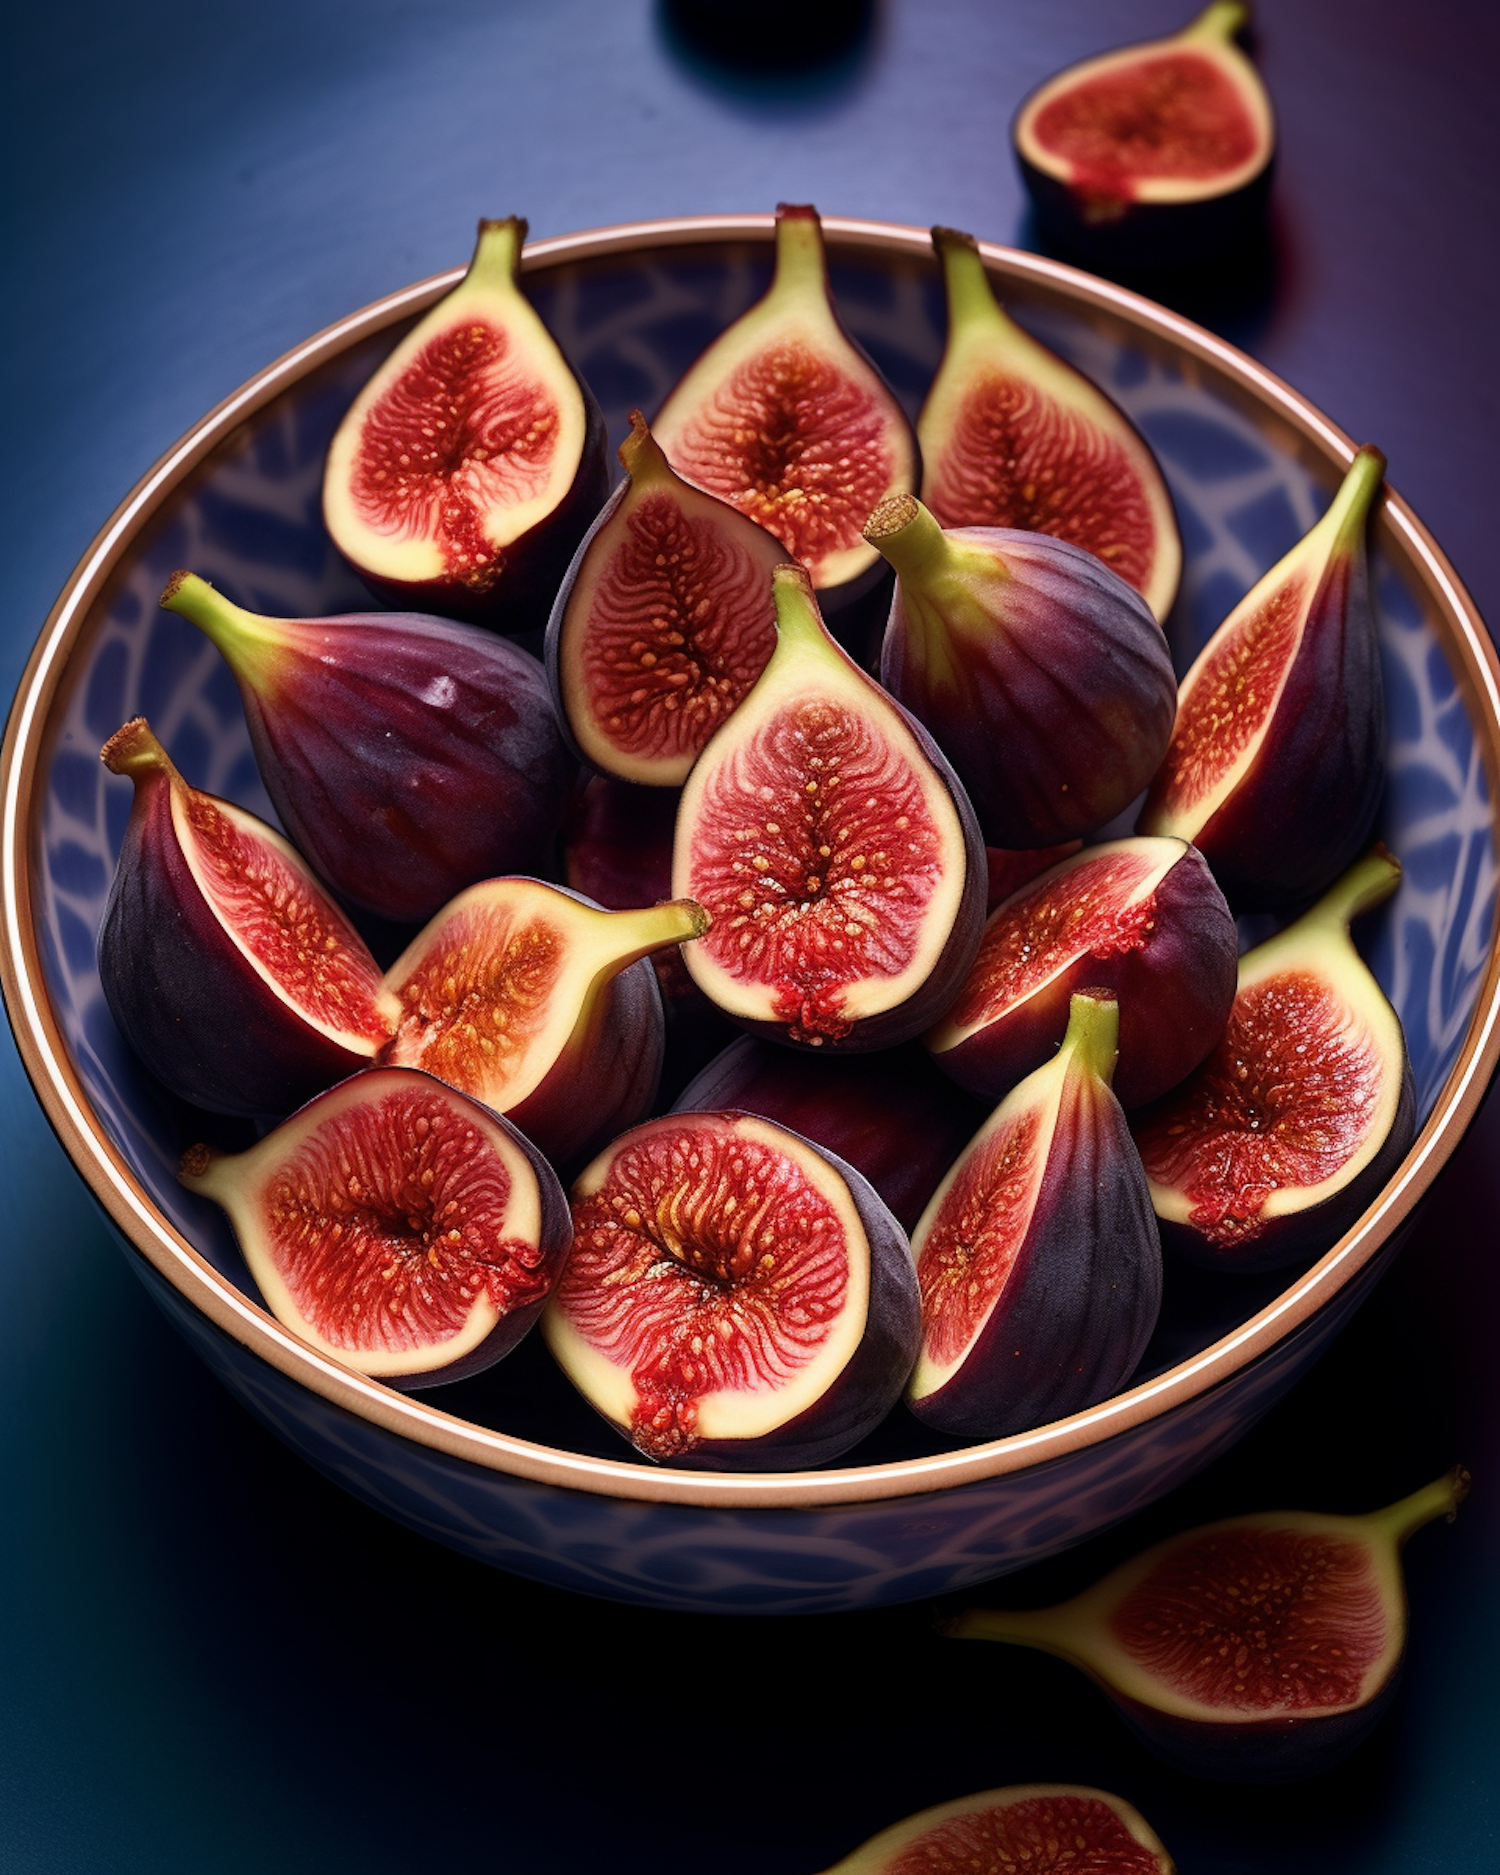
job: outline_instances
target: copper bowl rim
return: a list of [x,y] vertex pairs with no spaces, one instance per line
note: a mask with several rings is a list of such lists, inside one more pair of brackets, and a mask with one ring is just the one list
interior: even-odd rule
[[[1436,1106],[1398,1170],[1363,1216],[1318,1262],[1230,1334],[1159,1376],[1069,1418],[1017,1435],[933,1457],[810,1472],[709,1473],[651,1467],[553,1449],[478,1426],[354,1372],[303,1343],[228,1282],[162,1217],[93,1112],[46,996],[39,939],[42,869],[33,812],[56,705],[91,610],[141,528],[237,426],[320,364],[429,306],[463,276],[459,267],[382,298],[308,338],[244,384],[187,432],[137,484],[84,554],[49,615],[19,686],[0,756],[0,980],[26,1071],[62,1145],[122,1235],[181,1296],[225,1334],[322,1399],[403,1438],[493,1471],[599,1496],[713,1508],[809,1508],[907,1497],[972,1484],[1063,1458],[1204,1397],[1301,1327],[1363,1269],[1410,1216],[1473,1120],[1500,1053],[1500,935],[1493,936],[1477,1007]],[[1269,428],[1309,466],[1334,481],[1354,456],[1352,440],[1282,381],[1218,337],[1134,293],[1050,259],[981,242],[988,269],[1022,302],[1059,305],[1116,330],[1123,324],[1147,354],[1171,360]],[[1475,606],[1435,542],[1404,502],[1387,488],[1376,518],[1378,544],[1426,594],[1480,745],[1492,799],[1500,799],[1500,663]],[[525,271],[669,247],[771,241],[773,215],[688,217],[628,224],[534,241],[524,252]],[[930,260],[929,230],[870,221],[826,218],[829,248]]]

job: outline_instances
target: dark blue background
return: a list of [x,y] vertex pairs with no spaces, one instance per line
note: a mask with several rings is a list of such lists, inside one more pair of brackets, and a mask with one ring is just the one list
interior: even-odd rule
[[[0,1105],[11,1200],[0,1256],[3,1521],[0,1864],[19,1871],[566,1869],[809,1875],[914,1807],[1032,1777],[1102,1783],[1136,1800],[1189,1871],[1463,1874],[1496,1866],[1500,1648],[1500,1386],[1491,1352],[1500,1312],[1500,1110],[1484,1115],[1395,1272],[1317,1372],[1231,1456],[1159,1508],[998,1593],[1052,1600],[1150,1537],[1208,1516],[1280,1502],[1359,1510],[1408,1490],[1462,1457],[1477,1479],[1460,1523],[1423,1533],[1409,1553],[1414,1629],[1406,1686],[1390,1719],[1349,1766],[1297,1791],[1240,1793],[1171,1776],[1128,1741],[1088,1687],[1056,1662],[934,1640],[925,1610],[768,1624],[665,1616],[590,1604],[489,1573],[387,1525],[301,1467],[224,1396],[149,1307],[47,1130],[6,1039]],[[538,236],[640,217],[816,203],[821,209],[1028,241],[1006,126],[1022,94],[1072,58],[1183,23],[1176,0],[890,0],[841,57],[810,69],[725,67],[650,0],[263,0],[252,10],[146,0],[134,7],[36,7],[10,28],[4,582],[0,694],[12,689],[51,601],[95,529],[138,476],[205,409],[280,351],[363,301],[466,258],[477,216],[524,212]],[[1164,287],[1389,456],[1392,480],[1437,534],[1488,617],[1500,618],[1495,479],[1496,14],[1473,0],[1263,0],[1259,54],[1283,127],[1271,255],[1250,278]],[[768,55],[767,17],[820,10],[723,0],[745,50]]]

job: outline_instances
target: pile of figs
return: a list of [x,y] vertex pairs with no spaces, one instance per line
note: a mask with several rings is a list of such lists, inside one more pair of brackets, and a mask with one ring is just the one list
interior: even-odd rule
[[[902,1403],[940,1439],[991,1440],[1080,1411],[1128,1385],[1149,1344],[1175,1257],[1235,1276],[1325,1251],[1365,1207],[1410,1143],[1414,1100],[1399,1022],[1351,944],[1350,921],[1396,889],[1400,864],[1371,838],[1382,787],[1383,710],[1364,547],[1384,461],[1363,448],[1322,520],[1239,604],[1179,683],[1162,628],[1182,562],[1170,499],[1150,451],[1112,402],[1005,314],[971,237],[933,231],[951,315],[947,351],[916,426],[838,320],[814,210],[781,209],[770,290],[708,348],[649,423],[636,412],[610,495],[599,407],[528,302],[517,274],[525,223],[485,223],[466,279],[407,335],[350,408],[329,451],[323,507],[332,540],[388,607],[336,618],[262,618],[183,571],[162,601],[214,641],[240,687],[258,766],[285,833],[188,785],[144,719],[122,725],[102,753],[135,797],[98,943],[102,983],[117,1025],[154,1075],[203,1115],[244,1115],[261,1135],[245,1152],[186,1139],[181,1178],[227,1210],[266,1306],[322,1354],[405,1388],[449,1382],[503,1356],[534,1321],[568,1379],[641,1455],[670,1464],[766,1470],[836,1461]],[[1271,911],[1284,928],[1241,958],[1235,915]]]

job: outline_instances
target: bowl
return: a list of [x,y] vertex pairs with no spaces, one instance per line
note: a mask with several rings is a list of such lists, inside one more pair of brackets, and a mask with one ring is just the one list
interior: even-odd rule
[[[1129,1390],[1069,1419],[984,1445],[956,1446],[896,1417],[836,1468],[789,1474],[701,1474],[637,1462],[574,1397],[533,1339],[488,1375],[412,1398],[353,1372],[304,1345],[264,1310],[220,1213],[176,1184],[177,1155],[204,1125],[140,1069],[111,1023],[98,982],[94,942],[131,792],[101,769],[97,748],[129,716],[146,714],[189,780],[270,817],[230,675],[204,638],[155,603],[170,571],[185,564],[256,610],[311,615],[368,605],[368,596],[331,547],[318,516],[323,450],[351,397],[415,318],[461,277],[458,269],[359,310],[271,365],[197,424],[132,492],[87,551],[46,623],[21,685],[4,742],[0,870],[4,992],[24,1061],[49,1118],[153,1298],[234,1394],[318,1469],[398,1520],[487,1562],[558,1586],[664,1608],[783,1613],[854,1609],[957,1590],[1067,1547],[1166,1492],[1226,1448],[1293,1383],[1370,1290],[1475,1112],[1499,1053],[1494,786],[1500,771],[1500,668],[1474,607],[1424,527],[1390,491],[1374,521],[1372,570],[1387,688],[1391,764],[1381,832],[1406,866],[1401,891],[1362,935],[1369,960],[1404,1021],[1418,1087],[1420,1134],[1398,1171],[1353,1228],[1304,1270],[1256,1279],[1174,1277],[1160,1330]],[[1182,592],[1168,627],[1181,668],[1238,598],[1321,513],[1353,452],[1349,439],[1285,385],[1217,338],[1129,292],[1043,258],[986,245],[980,250],[1011,310],[1114,395],[1157,450],[1177,506],[1187,554]],[[634,405],[651,412],[701,349],[769,280],[772,216],[644,223],[534,243],[523,262],[532,297],[598,395],[617,441]],[[914,414],[942,351],[943,294],[925,230],[830,219],[825,225],[839,310]]]

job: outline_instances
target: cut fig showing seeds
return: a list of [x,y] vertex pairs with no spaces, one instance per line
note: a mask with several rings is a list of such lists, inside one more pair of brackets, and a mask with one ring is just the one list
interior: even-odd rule
[[914,433],[894,394],[843,328],[832,305],[819,218],[813,208],[782,204],[777,213],[775,274],[769,292],[714,342],[674,389],[652,425],[658,442],[680,474],[737,508],[780,540],[789,554],[807,567],[826,604],[863,589],[878,560],[860,533],[869,510],[888,493],[917,486],[918,462]]
[[628,1131],[587,1168],[573,1187],[574,1241],[569,1263],[544,1318],[543,1334],[564,1371],[595,1408],[645,1455],[665,1463],[741,1470],[803,1468],[839,1457],[875,1427],[898,1399],[916,1350],[918,1297],[907,1238],[860,1174],[795,1134],[755,1116],[727,1112],[669,1115]]
[[408,1388],[446,1383],[479,1371],[507,1354],[540,1314],[572,1241],[565,1193],[541,1153],[504,1119],[425,1074],[397,1068],[370,1070],[324,1093],[243,1154],[219,1154],[199,1145],[184,1155],[179,1175],[187,1187],[212,1198],[228,1212],[252,1275],[273,1314],[314,1348],[365,1374]]
[[1146,1820],[1122,1798],[1092,1787],[1036,1784],[993,1789],[926,1809],[886,1829],[828,1870],[825,1875],[991,1875],[1136,1875],[1175,1875],[1175,1864]]
[[704,751],[682,794],[674,845],[673,891],[703,904],[714,920],[705,941],[684,953],[689,970],[711,1000],[740,1024],[792,1044],[860,1051],[893,1045],[918,1035],[947,1005],[971,963],[981,923],[985,873],[978,831],[962,789],[933,741],[834,643],[822,621],[804,569],[787,565],[774,573],[778,648],[753,690]]
[[219,1113],[279,1118],[320,1089],[366,1065],[391,1034],[396,1008],[383,993],[378,966],[354,928],[287,841],[256,816],[187,784],[142,717],[117,730],[100,752],[104,765],[136,785],[130,817],[99,933],[98,958],[101,985],[115,1023],[150,1070],[184,1100]]
[[618,451],[628,477],[603,510],[562,586],[549,623],[546,658],[558,708],[581,755],[597,769],[620,780],[659,787],[679,787],[714,730],[737,706],[767,663],[776,641],[769,575],[787,557],[782,543],[728,503],[685,482],[674,472],[638,411],[632,413],[632,434]]
[[952,1008],[926,1040],[939,1067],[972,1093],[993,1100],[1051,1057],[1066,1030],[1070,998],[1077,988],[1109,989],[1119,998],[1120,1059],[1113,1090],[1126,1108],[1150,1102],[1177,1085],[1201,1062],[1223,1033],[1237,985],[1238,941],[1234,920],[1202,856],[1184,842],[1136,837],[1094,846],[1065,859],[1013,895],[988,920],[974,965]]
[[1161,1252],[1149,1192],[1123,1113],[1109,1087],[1118,1039],[1118,1007],[1105,994],[1075,994],[1067,1032],[1057,1056],[1022,1082],[998,1107],[938,1188],[912,1235],[922,1301],[922,1347],[906,1396],[916,1417],[948,1433],[976,1440],[1003,1437],[1078,1411],[1116,1392],[1135,1369],[1155,1326],[1161,1295]]
[[1399,1550],[1414,1532],[1441,1515],[1451,1521],[1468,1490],[1468,1474],[1460,1468],[1382,1511],[1356,1517],[1304,1512],[1256,1513],[1197,1528],[1146,1550],[1067,1603],[1031,1612],[972,1608],[945,1626],[951,1636],[1032,1646],[1060,1656],[1089,1674],[1151,1749],[1184,1771],[1227,1780],[1277,1782],[1315,1774],[1346,1755],[1368,1734],[1392,1697],[1405,1644],[1406,1612]]
[[931,238],[944,271],[949,332],[943,358],[918,419],[917,431],[924,469],[921,498],[943,528],[996,527],[1043,533],[1089,550],[1143,596],[1157,619],[1165,619],[1177,591],[1182,555],[1171,501],[1151,450],[1120,409],[1088,379],[1017,325],[999,304],[972,235],[934,227]]
[[1349,921],[1394,893],[1402,874],[1393,854],[1378,846],[1346,874],[1310,912],[1240,959],[1237,990],[1223,1036],[1192,1078],[1132,1120],[1165,1241],[1189,1260],[1225,1270],[1273,1270],[1331,1245],[1353,1224],[1403,1159],[1415,1132],[1414,1088],[1399,1018],[1350,941]]
[[517,632],[543,624],[570,557],[609,493],[604,426],[597,404],[519,288],[518,271],[527,223],[515,217],[480,223],[476,251],[464,278],[402,341],[351,406],[330,446],[323,487],[323,516],[335,544],[374,591]]

